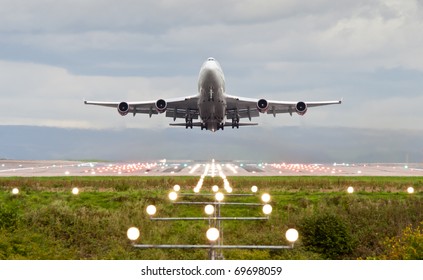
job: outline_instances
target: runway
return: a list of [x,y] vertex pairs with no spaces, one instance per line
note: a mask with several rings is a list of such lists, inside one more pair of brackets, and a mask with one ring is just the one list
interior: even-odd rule
[[308,164],[279,162],[273,163],[246,161],[221,161],[215,160],[204,161],[182,160],[161,160],[146,162],[88,162],[52,160],[48,161],[18,160],[0,160],[0,177],[38,177],[61,176],[199,176],[203,175],[216,176],[221,172],[229,176],[423,176],[423,163],[373,163],[369,164],[357,163]]

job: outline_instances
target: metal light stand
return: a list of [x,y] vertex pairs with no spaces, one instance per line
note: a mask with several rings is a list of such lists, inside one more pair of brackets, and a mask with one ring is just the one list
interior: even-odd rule
[[[221,217],[221,205],[228,205],[251,206],[255,207],[262,206],[266,204],[258,203],[250,203],[228,202],[217,201],[211,202],[195,202],[183,201],[181,202],[173,202],[174,204],[199,205],[214,205],[214,212],[212,216],[206,217],[171,217],[157,218],[150,216],[150,220],[155,221],[188,221],[209,220],[209,228],[216,227],[220,235],[216,241],[210,241],[210,245],[171,245],[137,244],[133,244],[133,247],[137,249],[148,249],[152,248],[159,249],[205,249],[209,250],[209,259],[213,260],[218,259],[224,259],[222,250],[227,249],[243,249],[266,250],[293,249],[295,243],[291,241],[291,245],[280,246],[240,245],[223,245],[223,229],[221,221],[228,220],[244,220],[248,221],[259,220],[268,220],[270,216],[262,217]],[[184,194],[182,196],[211,196],[214,194]],[[254,196],[250,194],[228,194],[225,196]]]

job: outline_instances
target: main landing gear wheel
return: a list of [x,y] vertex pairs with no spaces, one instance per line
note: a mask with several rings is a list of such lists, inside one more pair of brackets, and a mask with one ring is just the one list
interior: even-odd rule
[[239,129],[239,120],[235,119],[233,119],[232,122],[232,128],[233,130],[236,126],[237,129]]
[[192,129],[193,128],[193,124],[192,119],[186,119],[186,129],[191,128]]

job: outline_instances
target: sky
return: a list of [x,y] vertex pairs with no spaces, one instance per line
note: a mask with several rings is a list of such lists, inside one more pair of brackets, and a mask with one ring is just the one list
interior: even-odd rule
[[[122,117],[113,109],[83,105],[83,100],[126,101],[156,100],[196,94],[198,73],[202,63],[211,55],[219,61],[225,74],[228,94],[266,99],[296,101],[343,100],[343,104],[309,109],[305,116],[292,115],[262,116],[253,120],[260,125],[254,130],[241,128],[236,133],[224,131],[199,133],[183,129],[174,135],[184,135],[193,142],[216,142],[239,141],[240,148],[234,149],[231,145],[209,146],[223,150],[226,156],[241,157],[265,139],[264,148],[274,145],[275,140],[272,134],[280,135],[289,128],[342,130],[345,138],[350,137],[347,131],[365,131],[360,139],[348,139],[351,145],[337,148],[341,151],[353,148],[360,143],[373,143],[375,134],[401,138],[410,137],[409,153],[418,161],[423,161],[423,150],[417,140],[423,133],[421,122],[423,118],[423,35],[423,3],[416,0],[379,0],[254,1],[202,1],[186,0],[150,1],[128,0],[117,1],[105,0],[72,1],[34,0],[30,1],[0,0],[0,126],[46,127],[102,134],[107,131],[123,134],[131,129],[142,130],[137,143],[128,144],[130,149],[137,150],[137,145],[144,145],[142,135],[150,132],[158,138],[171,138],[157,149],[157,157],[163,156],[162,150],[172,146],[172,129],[168,125],[172,120],[161,115],[151,117],[138,115]],[[340,144],[331,138],[315,143],[311,141],[304,144],[317,149],[327,149]],[[387,153],[397,149],[398,141],[386,141],[381,144]],[[396,155],[368,159],[394,158],[403,159],[405,151]],[[298,154],[303,150],[291,143],[284,143]],[[16,156],[3,148],[0,155]],[[60,147],[56,146],[55,156],[60,158]],[[373,149],[366,144],[358,150]],[[249,137],[248,143],[243,144],[244,137]],[[200,149],[194,157],[202,157]],[[119,158],[108,153],[104,157]]]

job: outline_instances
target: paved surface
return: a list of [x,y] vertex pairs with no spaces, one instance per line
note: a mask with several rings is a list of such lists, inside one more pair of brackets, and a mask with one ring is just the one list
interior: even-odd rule
[[0,160],[0,177],[19,176],[27,177],[34,176],[173,176],[199,176],[203,175],[212,176],[218,176],[220,171],[227,176],[318,176],[322,175],[327,176],[423,176],[423,163],[419,164],[406,164],[402,163],[384,164],[314,164],[276,163],[262,163],[242,161],[223,162],[203,161],[192,161],[188,160],[174,161],[138,162],[87,162],[65,161],[31,161],[9,160]]

